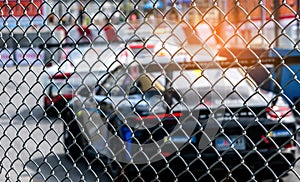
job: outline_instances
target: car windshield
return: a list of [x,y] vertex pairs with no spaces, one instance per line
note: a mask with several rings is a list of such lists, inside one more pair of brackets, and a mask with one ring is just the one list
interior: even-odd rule
[[159,71],[147,72],[139,65],[126,67],[121,66],[112,71],[108,71],[106,75],[101,78],[99,82],[99,88],[96,93],[96,95],[102,95],[121,96],[139,94],[144,94],[149,91],[157,91],[161,93],[169,88],[173,88],[182,93],[186,93],[192,91],[197,91],[197,94],[204,95],[212,89],[217,92],[222,96],[225,97],[233,92],[238,92],[241,96],[245,95],[245,99],[254,91],[255,87],[254,82],[249,78],[244,76],[243,70],[237,68],[223,69],[218,68],[201,70],[200,69],[186,70],[176,70],[169,72],[164,71],[163,68]]

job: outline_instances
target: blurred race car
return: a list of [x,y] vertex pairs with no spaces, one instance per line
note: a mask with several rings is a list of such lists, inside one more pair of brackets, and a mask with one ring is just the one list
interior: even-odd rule
[[132,180],[144,175],[152,180],[161,179],[167,179],[172,181],[176,179],[203,180],[215,180],[240,179],[245,180],[268,178],[278,179],[286,175],[295,161],[295,135],[296,131],[295,120],[291,109],[283,97],[260,89],[244,70],[239,68],[221,68],[218,61],[202,62],[176,62],[172,61],[168,63],[157,63],[142,64],[138,62],[123,64],[119,62],[100,77],[93,93],[78,93],[69,103],[69,107],[61,114],[65,122],[64,139],[66,152],[75,161],[87,156],[92,162],[99,160],[104,167],[108,167],[110,173],[115,180],[123,177]]

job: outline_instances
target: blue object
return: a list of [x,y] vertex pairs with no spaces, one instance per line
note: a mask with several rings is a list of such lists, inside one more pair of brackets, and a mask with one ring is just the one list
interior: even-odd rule
[[164,3],[161,1],[155,1],[154,4],[151,0],[149,1],[148,2],[144,4],[144,9],[147,10],[154,9],[155,8],[162,9],[164,7]]
[[[191,2],[191,0],[173,0],[173,3],[178,4],[190,4]],[[172,0],[168,0],[168,4],[169,6],[172,5]]]
[[[300,82],[299,84],[300,78],[300,52],[295,49],[282,49],[276,48],[275,51],[270,51],[269,56],[272,57],[280,57],[278,56],[279,54],[282,58],[291,57],[298,57],[299,59],[299,64],[293,65],[282,66],[281,78],[279,79],[281,80],[280,85],[289,99],[294,102],[299,98],[300,98]],[[274,75],[274,70],[272,72]],[[298,83],[296,80],[297,77]]]
[[292,49],[283,49],[275,48],[274,51],[270,50],[269,55],[271,57],[278,57],[279,54],[282,58],[289,57],[299,57],[300,59],[300,52],[294,49],[290,50]]

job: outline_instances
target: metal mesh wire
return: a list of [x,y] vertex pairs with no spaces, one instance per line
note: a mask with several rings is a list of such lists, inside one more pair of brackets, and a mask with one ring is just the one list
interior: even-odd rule
[[137,1],[122,0],[102,1],[98,0],[64,1],[25,0],[21,1],[1,1],[0,76],[0,181],[227,181],[259,181],[267,179],[289,181],[300,180],[298,158],[299,86],[299,0],[278,1],[211,0]]

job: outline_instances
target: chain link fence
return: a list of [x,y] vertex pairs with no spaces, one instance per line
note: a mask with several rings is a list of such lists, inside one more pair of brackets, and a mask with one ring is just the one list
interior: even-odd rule
[[300,97],[299,66],[299,10],[300,4],[298,0],[274,1],[257,0],[253,1],[235,0],[169,0],[141,1],[118,0],[104,1],[100,0],[62,1],[24,0],[20,1],[1,1],[0,72],[0,181],[213,181],[300,181],[300,175],[298,134]]

